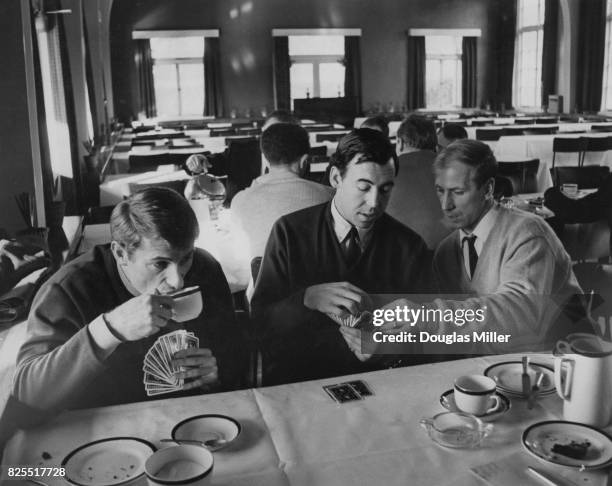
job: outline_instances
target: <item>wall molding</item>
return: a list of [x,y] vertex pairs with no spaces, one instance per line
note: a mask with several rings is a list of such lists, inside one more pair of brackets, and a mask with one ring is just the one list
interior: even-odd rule
[[220,29],[186,29],[184,30],[138,30],[132,31],[132,39],[168,38],[175,37],[188,37],[192,36],[197,37],[220,37]]
[[331,35],[354,36],[362,36],[362,29],[358,28],[321,28],[303,29],[299,28],[287,29],[277,28],[279,29],[272,29],[272,36],[275,37],[294,36],[301,35]]
[[408,30],[408,36],[444,36],[467,37],[481,37],[481,29],[477,28],[461,29],[427,29],[416,28]]

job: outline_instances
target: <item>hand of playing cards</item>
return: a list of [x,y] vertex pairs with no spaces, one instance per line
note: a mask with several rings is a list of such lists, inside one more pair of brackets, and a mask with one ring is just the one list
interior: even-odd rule
[[178,330],[159,337],[155,343],[145,355],[143,366],[145,388],[148,396],[174,392],[182,389],[185,381],[176,377],[176,373],[183,371],[180,367],[173,364],[173,357],[175,353],[181,350],[199,347],[199,340],[193,333],[182,330]]
[[349,314],[345,318],[335,314],[327,314],[330,318],[342,326],[354,328],[359,328],[371,322],[372,318],[372,313],[368,311],[363,311],[355,315]]

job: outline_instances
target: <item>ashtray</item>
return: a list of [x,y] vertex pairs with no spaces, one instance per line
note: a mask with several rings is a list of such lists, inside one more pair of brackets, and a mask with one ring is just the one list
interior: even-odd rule
[[421,426],[426,429],[431,439],[435,442],[442,446],[452,448],[473,448],[478,446],[486,436],[490,434],[493,428],[492,425],[483,423],[483,421],[473,415],[461,412],[446,412],[435,415],[433,418],[423,418],[420,422]]

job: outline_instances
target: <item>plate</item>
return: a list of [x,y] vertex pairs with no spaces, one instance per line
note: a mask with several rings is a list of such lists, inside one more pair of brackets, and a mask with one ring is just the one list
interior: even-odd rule
[[[510,361],[496,364],[489,367],[484,371],[485,376],[492,378],[496,381],[498,390],[509,396],[525,398],[522,389],[522,379],[521,375],[523,370],[521,361]],[[535,383],[536,376],[538,372],[544,372],[544,377],[539,391],[539,395],[545,395],[555,393],[554,376],[554,371],[552,367],[546,365],[535,363],[530,363],[528,369],[531,386]]]
[[61,465],[66,471],[65,479],[71,483],[80,486],[114,486],[126,484],[138,478],[144,474],[144,464],[147,458],[155,452],[156,448],[150,443],[142,439],[130,437],[113,437],[88,443],[79,447],[68,454],[63,460]]
[[[540,459],[554,464],[585,469],[596,469],[612,465],[612,437],[593,427],[574,422],[562,421],[546,421],[532,425],[523,432],[522,443],[529,452]],[[581,447],[585,449],[584,455],[579,457],[567,446],[572,446],[577,453]]]
[[214,447],[207,447],[212,451],[219,450],[227,446],[238,437],[241,431],[241,427],[238,421],[230,417],[216,414],[206,414],[188,418],[180,422],[172,429],[171,436],[173,440],[193,440],[205,442],[211,440],[221,440],[225,442]]
[[[500,406],[494,411],[481,415],[476,416],[485,422],[491,422],[498,419],[510,410],[511,405],[509,399],[501,393],[497,392],[496,393],[500,400]],[[440,402],[443,407],[452,412],[462,412],[456,405],[454,398],[454,389],[449,389],[440,396]]]

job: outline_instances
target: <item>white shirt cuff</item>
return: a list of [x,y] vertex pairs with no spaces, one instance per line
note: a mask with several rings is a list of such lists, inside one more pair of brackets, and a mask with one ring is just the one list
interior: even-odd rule
[[102,314],[90,322],[88,326],[89,332],[95,344],[104,355],[107,356],[122,342],[114,336],[109,330],[105,322]]

